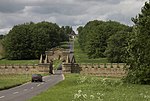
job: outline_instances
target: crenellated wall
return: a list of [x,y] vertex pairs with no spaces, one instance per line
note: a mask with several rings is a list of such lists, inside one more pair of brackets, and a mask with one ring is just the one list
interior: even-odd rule
[[125,65],[126,67],[127,65],[123,63],[116,64],[118,63],[114,63],[100,64],[79,64],[75,63],[75,64],[68,63],[64,63],[63,66],[63,72],[66,73],[78,73],[86,75],[90,75],[103,76],[117,77],[121,77],[126,75],[126,71],[124,69]]
[[104,76],[117,77],[121,77],[126,75],[126,70],[125,72],[124,67],[127,65],[123,63],[108,63],[106,64],[79,64],[79,65],[82,69],[80,73],[83,74],[89,75]]
[[39,73],[43,73],[47,72],[47,70],[48,68],[43,67],[45,66],[39,66],[38,64],[34,64],[32,65],[0,65],[0,74],[30,74]]

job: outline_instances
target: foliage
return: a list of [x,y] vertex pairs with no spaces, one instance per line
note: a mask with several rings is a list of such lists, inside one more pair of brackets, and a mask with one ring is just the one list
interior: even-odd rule
[[81,50],[81,47],[79,45],[78,38],[75,38],[74,43],[74,52],[75,58],[77,63],[108,63],[107,59],[105,58],[100,58],[90,59],[92,58],[89,59],[86,53],[82,51],[84,50]]
[[127,77],[126,76],[125,81],[133,83],[146,84],[150,84],[150,26],[149,28],[150,22],[150,3],[146,2],[144,6],[141,10],[141,14],[132,19],[135,24],[134,29],[130,37],[127,49],[128,51],[129,56],[127,62],[130,65]]
[[108,60],[112,63],[118,63],[125,62],[126,60],[126,58],[128,54],[126,54],[127,40],[129,36],[129,33],[127,32],[119,32],[111,36],[110,37],[107,42],[107,47],[105,51],[106,56]]
[[58,46],[61,41],[65,41],[69,39],[63,37],[63,36],[67,37],[68,35],[64,33],[61,32],[66,29],[62,29],[56,24],[48,22],[40,22],[36,24],[32,22],[29,23],[27,23],[19,25],[14,26],[12,30],[7,34],[4,40],[3,45],[5,49],[6,53],[6,58],[8,59],[12,59],[16,60],[21,59],[35,59],[40,57],[40,54],[44,53],[47,50],[54,47]]
[[119,23],[115,21],[103,21],[93,20],[95,21],[91,21],[86,24],[83,28],[81,27],[78,28],[79,34],[79,40],[80,46],[84,52],[86,52],[89,58],[94,58],[105,57],[105,54],[104,53],[106,49],[107,45],[107,41],[110,37],[112,35],[116,34],[118,32],[122,31],[126,31],[129,27]]

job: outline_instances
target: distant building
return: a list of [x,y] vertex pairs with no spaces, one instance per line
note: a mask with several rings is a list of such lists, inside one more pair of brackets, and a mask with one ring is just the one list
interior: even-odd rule
[[69,35],[70,38],[73,39],[77,36],[76,35],[74,31],[72,31]]

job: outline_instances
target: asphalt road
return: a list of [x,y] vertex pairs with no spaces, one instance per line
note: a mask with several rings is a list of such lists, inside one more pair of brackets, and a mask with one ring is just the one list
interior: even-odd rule
[[55,74],[53,75],[48,76],[44,77],[43,78],[43,82],[29,82],[20,86],[16,87],[6,90],[0,91],[0,101],[26,101],[33,97],[34,96],[35,96],[48,89],[48,88],[53,86],[63,80],[64,80],[64,76],[62,75],[61,71],[55,71]]
[[74,42],[70,42],[69,46],[70,48],[70,53],[69,56],[71,60],[74,54]]

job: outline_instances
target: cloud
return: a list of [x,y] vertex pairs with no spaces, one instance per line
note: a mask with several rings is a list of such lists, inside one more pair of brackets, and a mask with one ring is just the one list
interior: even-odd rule
[[4,33],[2,32],[8,32],[5,30],[8,30],[14,26],[14,25],[32,21],[34,22],[47,21],[53,22],[58,24],[62,26],[62,25],[66,25],[73,26],[74,29],[81,25],[85,25],[88,21],[97,19],[100,20],[113,20],[118,21],[125,24],[132,25],[131,17],[135,17],[140,11],[141,7],[143,6],[145,1],[149,1],[147,0],[13,0],[13,3],[12,0],[0,0],[0,34]]

